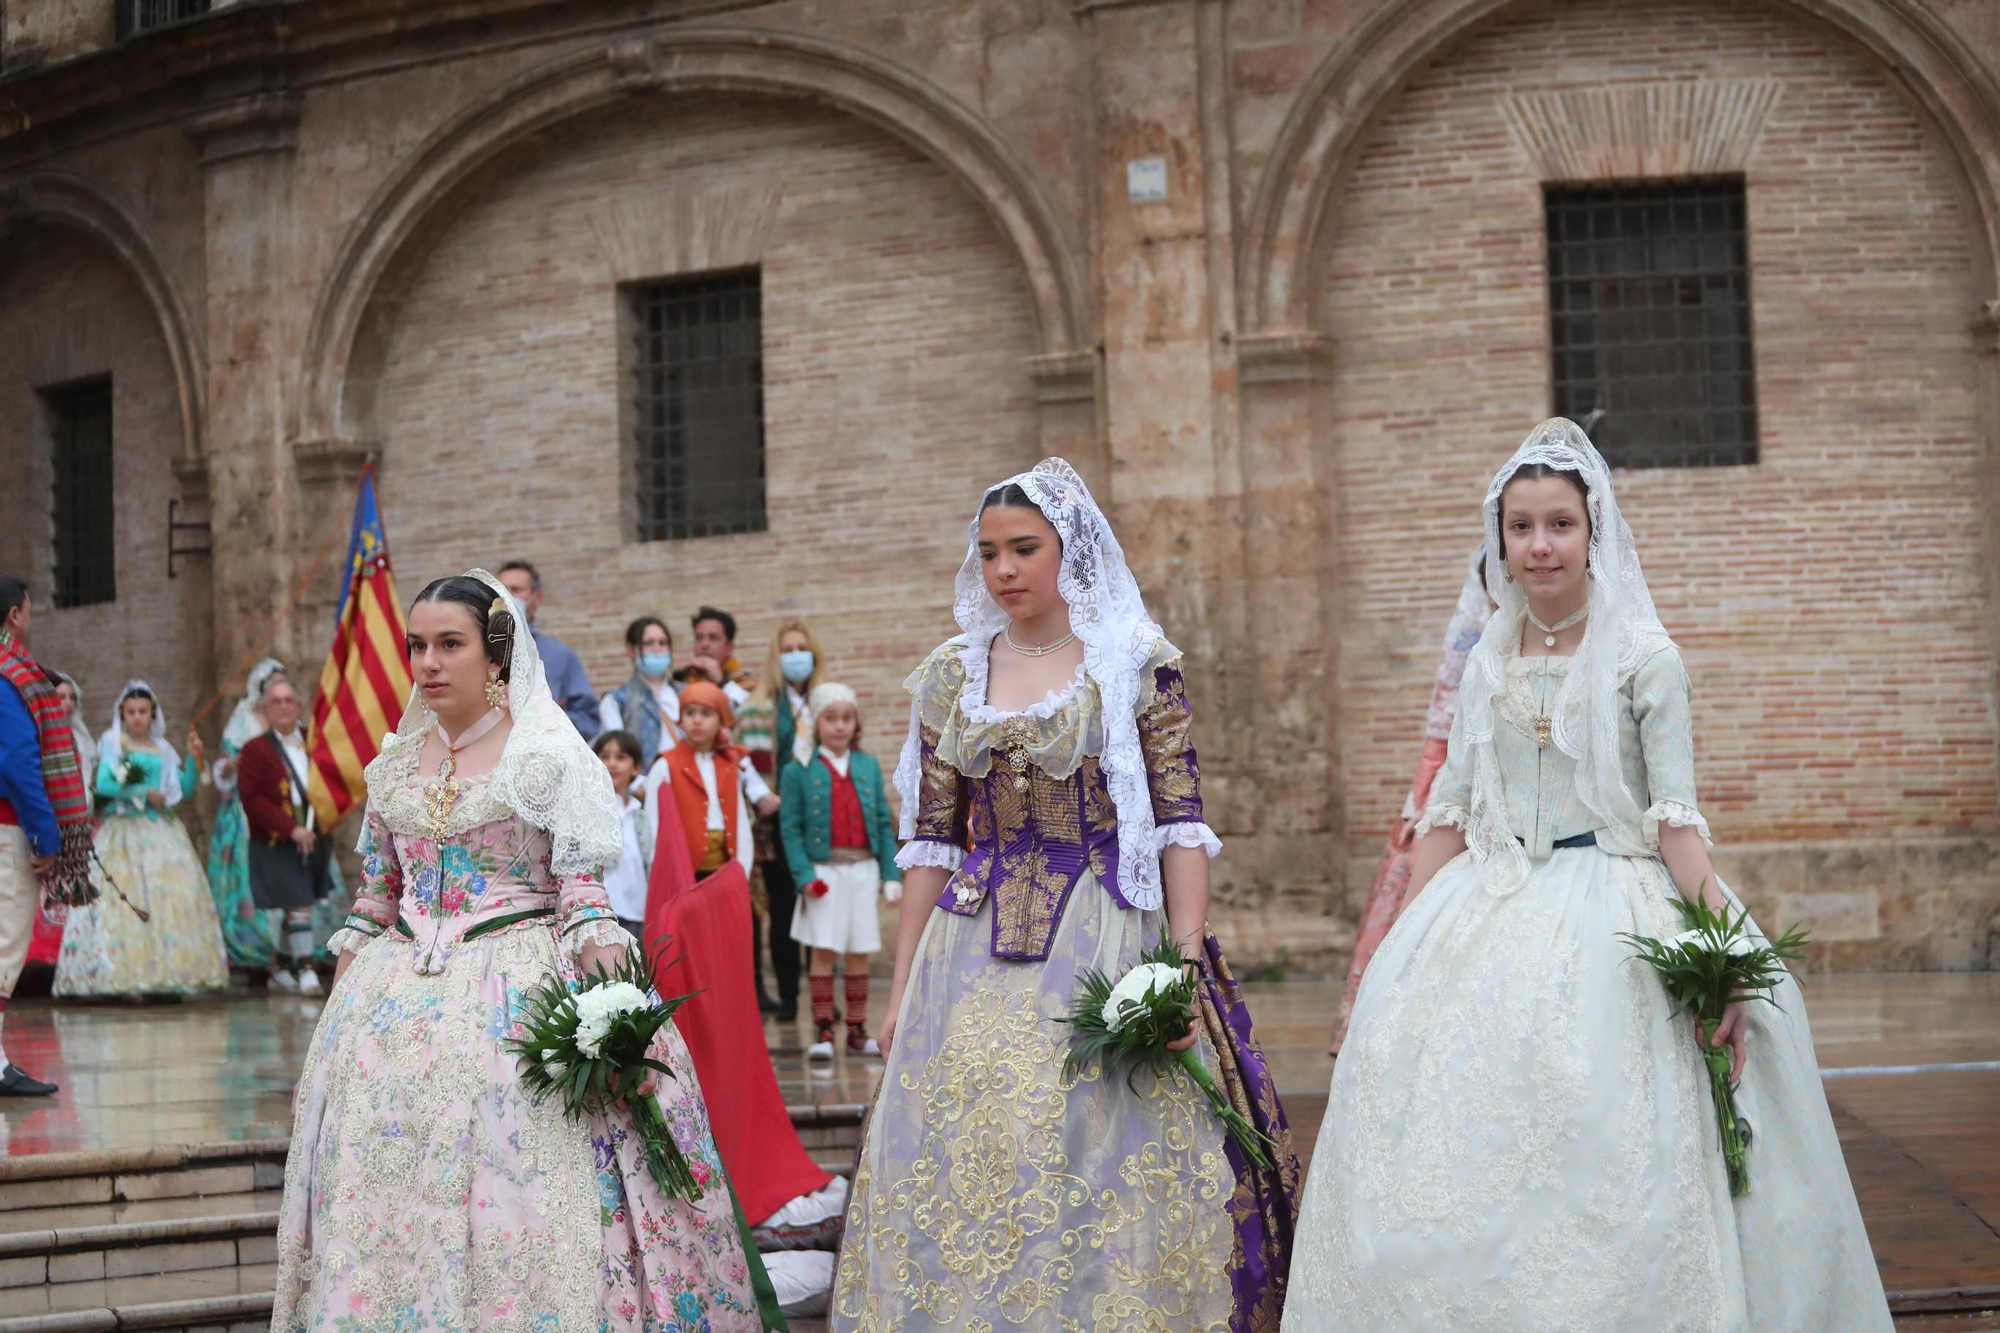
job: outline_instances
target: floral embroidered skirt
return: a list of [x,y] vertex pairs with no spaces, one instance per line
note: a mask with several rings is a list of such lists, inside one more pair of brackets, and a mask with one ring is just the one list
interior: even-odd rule
[[222,934],[201,864],[182,823],[172,815],[118,814],[107,815],[96,832],[96,852],[104,870],[133,904],[148,911],[149,919],[143,922],[99,874],[100,897],[88,906],[71,909],[63,933],[52,992],[58,996],[105,996],[143,994],[182,994],[223,989],[228,979]]
[[664,1198],[645,1169],[636,1137],[622,1114],[571,1122],[554,1099],[533,1105],[519,1086],[517,1058],[502,1045],[514,1035],[525,995],[559,964],[549,924],[533,920],[458,944],[438,976],[414,972],[414,945],[393,931],[364,946],[326,1004],[302,1073],[280,1222],[274,1331],[394,1329],[399,1333],[480,1329],[491,1333],[664,1332],[756,1333],[761,1325],[735,1212],[685,1045],[669,1025],[654,1048],[676,1077],[660,1079],[659,1103],[706,1194],[697,1202]]
[[1186,1077],[1086,1073],[1066,1080],[1061,1072],[1069,1029],[1054,1018],[1066,1012],[1079,970],[1092,966],[1117,975],[1160,937],[1163,914],[1123,909],[1088,875],[1071,893],[1046,962],[1006,962],[991,957],[991,902],[972,918],[934,910],[925,928],[857,1169],[831,1312],[833,1330],[1160,1329],[1233,1333],[1276,1328],[1287,1264],[1298,1165],[1240,1005],[1205,1004],[1201,1051],[1234,1100],[1246,1083],[1256,1088],[1241,1105],[1286,1144],[1277,1181],[1241,1177],[1219,1121]]

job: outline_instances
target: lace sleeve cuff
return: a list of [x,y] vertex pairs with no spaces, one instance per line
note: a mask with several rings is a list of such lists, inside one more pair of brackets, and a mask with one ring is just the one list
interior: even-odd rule
[[1657,851],[1660,843],[1659,829],[1662,823],[1675,828],[1693,827],[1697,829],[1704,845],[1713,846],[1710,828],[1705,818],[1693,806],[1671,801],[1660,801],[1651,806],[1642,816],[1646,843],[1650,850]]
[[1469,813],[1465,807],[1454,804],[1434,804],[1425,813],[1415,830],[1416,836],[1422,837],[1438,826],[1451,826],[1462,832],[1468,829],[1470,821]]
[[925,839],[910,842],[899,851],[895,859],[896,865],[905,871],[920,868],[934,868],[955,872],[962,865],[965,855],[964,850],[946,842]]
[[572,959],[578,958],[586,945],[595,944],[601,947],[622,946],[630,950],[639,946],[608,911],[603,915],[588,913],[572,918],[560,936],[560,945],[565,955]]
[[1219,839],[1204,821],[1184,821],[1159,825],[1154,828],[1155,851],[1160,852],[1171,846],[1200,848],[1212,859],[1221,852],[1222,845]]
[[350,918],[348,924],[333,934],[326,943],[327,952],[334,957],[355,951],[381,934],[380,927],[371,922],[366,924],[374,929],[365,929],[354,923],[354,918]]

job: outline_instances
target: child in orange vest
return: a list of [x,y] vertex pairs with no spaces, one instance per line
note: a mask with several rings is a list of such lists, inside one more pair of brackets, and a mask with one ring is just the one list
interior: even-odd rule
[[674,746],[660,757],[649,780],[648,802],[661,812],[660,800],[674,801],[698,881],[734,859],[749,873],[754,852],[750,805],[739,781],[742,753],[723,739],[734,720],[730,703],[722,688],[700,679],[682,689],[680,726],[687,743]]

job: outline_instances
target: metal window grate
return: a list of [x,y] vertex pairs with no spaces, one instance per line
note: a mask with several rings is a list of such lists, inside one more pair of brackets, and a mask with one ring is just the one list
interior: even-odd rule
[[1741,179],[1545,187],[1555,413],[1583,422],[1609,463],[1630,468],[1747,465],[1758,461],[1758,429],[1752,349],[1744,185]]
[[115,11],[116,38],[121,41],[135,35],[209,13],[210,0],[116,0]]
[[62,608],[115,601],[112,380],[105,377],[41,391],[52,420],[54,551],[54,605]]
[[637,539],[651,541],[759,531],[766,529],[760,272],[754,269],[630,285],[626,290],[630,308]]

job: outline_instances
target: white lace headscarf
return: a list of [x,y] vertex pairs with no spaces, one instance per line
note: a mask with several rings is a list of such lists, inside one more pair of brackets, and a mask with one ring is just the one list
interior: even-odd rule
[[268,729],[268,724],[258,713],[265,691],[273,680],[286,671],[282,662],[272,657],[265,657],[251,668],[247,678],[245,695],[234,708],[222,734],[222,741],[233,750],[240,751],[246,742]]
[[1440,663],[1435,676],[1432,704],[1427,720],[1426,735],[1431,738],[1448,741],[1456,711],[1460,688],[1470,650],[1484,630],[1493,610],[1481,568],[1486,553],[1483,540],[1472,552],[1467,564],[1467,573],[1444,635]]
[[100,737],[98,745],[99,762],[116,767],[124,755],[123,703],[129,698],[142,693],[151,700],[153,707],[149,738],[158,751],[162,761],[162,791],[168,806],[178,805],[183,795],[178,752],[167,741],[164,714],[157,695],[145,681],[136,679],[127,682],[118,695],[113,708],[110,728]]
[[[515,619],[506,695],[513,726],[487,783],[487,794],[531,825],[548,833],[552,847],[551,871],[556,878],[596,874],[620,857],[623,847],[623,812],[605,768],[552,698],[534,637],[522,609],[497,579],[485,569],[473,569],[465,575],[489,587]],[[396,781],[405,756],[412,760],[436,720],[414,687],[401,721],[365,772],[372,798],[379,782]]]
[[[955,580],[955,617],[964,632],[968,670],[983,679],[992,643],[1011,619],[986,589],[979,549],[979,519],[989,496],[1011,485],[1020,487],[1056,531],[1063,546],[1056,588],[1069,608],[1071,626],[1084,645],[1084,670],[1100,695],[1105,736],[1100,763],[1118,815],[1120,897],[1141,910],[1157,909],[1164,898],[1151,795],[1136,722],[1143,676],[1165,634],[1150,615],[1107,518],[1074,468],[1061,458],[1049,458],[1030,470],[989,487],[969,526],[968,554]],[[909,793],[904,793],[905,809],[915,809]]]
[[1624,780],[1621,759],[1618,696],[1623,680],[1669,642],[1642,572],[1632,532],[1618,509],[1609,467],[1578,425],[1561,417],[1539,424],[1489,484],[1483,504],[1488,591],[1499,607],[1468,659],[1461,690],[1462,744],[1473,747],[1471,811],[1465,839],[1474,857],[1487,867],[1489,888],[1496,893],[1510,893],[1527,880],[1528,858],[1508,826],[1494,739],[1495,700],[1506,688],[1503,644],[1517,649],[1528,604],[1521,586],[1507,577],[1500,507],[1503,490],[1521,468],[1535,463],[1580,475],[1585,486],[1588,523],[1588,615],[1584,636],[1558,691],[1552,711],[1551,743],[1575,762],[1575,790],[1582,802],[1607,825],[1631,828],[1637,841],[1643,812]]

